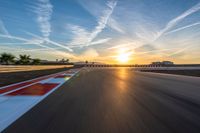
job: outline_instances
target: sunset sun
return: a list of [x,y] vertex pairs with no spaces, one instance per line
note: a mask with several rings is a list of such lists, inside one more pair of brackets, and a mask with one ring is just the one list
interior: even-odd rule
[[127,63],[129,61],[130,57],[128,56],[131,56],[127,53],[122,53],[117,56],[117,60],[121,63]]

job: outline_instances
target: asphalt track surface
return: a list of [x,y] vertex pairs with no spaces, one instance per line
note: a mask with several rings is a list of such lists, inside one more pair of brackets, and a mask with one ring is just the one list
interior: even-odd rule
[[176,76],[172,75],[151,73],[135,72],[129,69],[122,68],[116,69],[108,69],[92,69],[84,70],[79,74],[54,92],[15,122],[4,131],[6,133],[81,133],[159,133],[200,133],[200,78],[198,77]]

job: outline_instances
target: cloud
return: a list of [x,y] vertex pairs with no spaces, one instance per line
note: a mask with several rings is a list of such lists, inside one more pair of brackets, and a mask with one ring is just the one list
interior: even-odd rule
[[49,51],[49,49],[45,48],[29,49],[23,49],[19,47],[15,47],[5,46],[1,46],[1,49],[10,50],[14,51],[12,50],[17,51],[30,52],[44,51]]
[[151,31],[149,31],[145,29],[143,30],[139,31],[141,32],[136,32],[135,35],[139,38],[141,38],[139,39],[146,43],[152,42],[156,39],[158,35],[157,32]]
[[130,44],[125,43],[127,44],[121,44],[117,45],[107,48],[107,50],[120,49],[121,48],[130,47],[134,44],[132,43],[128,43]]
[[96,60],[99,56],[98,52],[94,49],[90,48],[88,49],[76,57],[78,57],[78,59],[85,60]]
[[[173,58],[175,54],[177,58],[179,56],[182,54],[187,50],[191,48],[193,48],[197,45],[199,44],[197,43],[193,43],[195,44],[190,44],[189,47],[187,43],[184,47],[180,48],[174,52],[169,54],[168,57],[173,56]],[[192,54],[192,53],[191,52],[191,54]]]
[[[0,34],[0,37],[5,38],[7,38],[15,40],[22,41],[20,44],[33,44],[41,47],[46,48],[50,50],[55,50],[53,48],[43,45],[44,41],[40,39],[28,39],[20,37],[9,35],[4,35]],[[17,44],[15,43],[9,43],[12,44]]]
[[158,49],[154,46],[150,44],[146,44],[144,45],[143,45],[139,47],[135,48],[135,51],[139,52],[150,51],[154,51]]
[[[102,12],[101,11],[105,9],[105,7],[101,5],[100,1],[99,3],[95,1],[91,0],[90,1],[84,0],[78,0],[81,6],[85,9],[92,15],[96,18],[98,18]],[[124,28],[118,23],[114,17],[115,16],[110,16],[107,22],[107,26],[114,30],[119,32],[121,33],[125,33]],[[109,0],[107,4],[108,6],[111,5],[110,7],[112,7],[113,3],[115,4],[116,3],[115,7],[117,5],[117,1],[113,0]]]
[[182,53],[186,50],[187,50],[192,46],[188,46],[188,47],[183,48],[176,51],[168,55],[168,57],[174,56],[173,57],[176,55],[177,56],[182,55]]
[[112,38],[105,38],[95,41],[94,40],[105,28],[107,24],[109,19],[113,12],[115,7],[116,7],[117,3],[117,1],[108,1],[106,5],[107,5],[107,10],[106,8],[103,12],[103,15],[100,16],[97,21],[97,26],[91,31],[89,31],[82,27],[77,25],[69,24],[67,26],[68,29],[70,29],[74,36],[72,40],[69,44],[70,47],[85,47],[93,45],[95,45],[107,42]]
[[[144,28],[141,26],[139,27],[141,31],[135,33],[136,36],[143,41],[140,46],[140,47],[147,44],[155,44],[156,41],[163,36],[180,31],[193,26],[199,25],[199,22],[189,25],[176,29],[172,30],[172,29],[184,19],[190,15],[200,10],[200,2],[195,5],[178,16],[168,22],[167,23],[163,29],[159,30],[151,29],[153,30],[148,30]],[[160,50],[160,52],[161,54],[163,50]],[[174,41],[180,40],[176,38],[176,40]],[[174,40],[169,40],[170,42]],[[185,39],[181,39],[182,41]],[[167,43],[166,41],[165,44]],[[152,27],[154,27],[153,25]],[[158,43],[157,45],[159,45]],[[168,50],[167,48],[166,50]],[[154,51],[153,49],[152,51]],[[149,52],[148,50],[147,52]],[[165,49],[164,50],[165,52]]]
[[102,44],[107,42],[111,40],[111,38],[103,38],[105,39],[100,39],[96,41],[91,42],[90,46],[93,45]]
[[168,32],[163,35],[166,35],[171,34],[179,31],[184,30],[188,28],[194,27],[195,26],[200,25],[200,22],[198,22],[188,25],[186,25],[186,26],[178,28],[174,30]]
[[71,43],[70,41],[69,46],[77,46],[82,47],[82,45],[85,45],[88,41],[88,36],[90,35],[89,31],[88,31],[85,29],[83,27],[71,24],[69,24],[67,25],[67,29],[68,29],[73,33],[73,37]]
[[28,40],[24,43],[22,44],[34,44],[41,47],[45,48],[49,50],[57,51],[57,49],[49,47],[49,46],[44,45],[45,43],[45,41],[40,39],[33,38],[33,39]]
[[[54,55],[54,52],[60,53],[60,54],[64,55],[64,53],[67,54],[66,52],[61,51],[56,48],[52,48],[43,44],[45,43],[44,40],[44,39],[36,37],[35,37],[32,39],[28,39],[20,37],[10,35],[6,35],[0,34],[0,37],[5,38],[17,40],[22,42],[19,44],[31,44],[36,45],[49,50],[52,52],[52,50]],[[21,49],[21,51],[26,51],[24,52],[28,51],[25,49]],[[9,43],[12,44],[17,44],[15,43]],[[38,50],[34,50],[32,51],[36,51]]]
[[[142,55],[147,54],[150,56],[155,54],[159,53],[159,56],[161,54],[165,54],[162,52],[167,51],[172,51],[174,49],[178,49],[176,48],[173,48],[169,49],[163,49],[155,50],[151,50],[143,52],[137,52],[133,54],[138,55]],[[151,54],[148,53],[153,53]]]
[[50,21],[53,10],[53,6],[50,2],[49,0],[38,0],[38,1],[37,5],[33,8],[35,9],[34,11],[37,15],[37,21],[40,27],[40,29],[42,33],[45,38],[48,38],[51,32],[51,26]]
[[115,19],[111,17],[108,21],[108,26],[113,29],[119,32],[120,33],[124,34],[125,32],[123,28]]
[[161,37],[161,36],[169,30],[173,28],[175,26],[181,21],[188,16],[200,10],[200,2],[198,3],[194,6],[189,9],[180,15],[168,22],[166,26],[160,31],[158,32],[156,37],[154,41]]
[[[110,38],[102,38],[104,39],[100,39],[96,41],[91,42],[89,46],[92,46],[106,43],[112,39]],[[76,45],[69,45],[70,48],[82,47],[86,47],[89,45],[80,45],[74,44]]]
[[44,44],[45,42],[48,43],[52,44],[59,47],[67,50],[71,52],[74,51],[72,49],[66,46],[62,45],[47,38],[43,38],[39,36],[29,32],[25,32],[28,34],[38,39],[39,40],[43,41]]
[[0,37],[4,38],[15,39],[13,40],[23,41],[27,41],[29,40],[21,37],[19,37],[10,35],[0,34]]
[[91,45],[89,44],[96,38],[99,33],[101,33],[106,26],[109,19],[114,10],[115,6],[116,8],[117,2],[115,1],[109,1],[107,4],[107,5],[109,8],[103,12],[103,15],[99,18],[98,23],[98,24],[95,28],[90,35],[88,39],[88,41],[87,45]]
[[0,20],[0,32],[1,34],[10,35],[4,24],[2,20]]

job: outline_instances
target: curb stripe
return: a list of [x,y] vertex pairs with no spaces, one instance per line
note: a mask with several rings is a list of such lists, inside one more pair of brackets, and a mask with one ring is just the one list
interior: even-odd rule
[[17,96],[22,95],[36,96],[40,96],[44,95],[54,88],[60,84],[50,83],[46,83],[44,84],[38,83],[33,85],[32,85],[28,87],[26,87],[22,89],[6,94],[6,96],[15,96],[19,95]]
[[[0,132],[2,131],[19,118],[25,113],[32,108],[41,101],[57,89],[74,76],[82,69],[74,69],[72,74],[72,71],[66,71],[58,74],[61,74],[59,75],[53,75],[58,76],[64,77],[62,76],[64,75],[68,77],[62,78],[51,78],[39,81],[40,82],[37,82],[25,87],[21,87],[21,89],[17,88],[15,88],[19,90],[15,90],[12,92],[10,92],[6,95],[0,96]],[[69,76],[69,72],[70,74],[72,76]],[[11,87],[12,85],[8,86]]]
[[62,73],[58,73],[56,74],[50,75],[43,77],[39,77],[39,78],[28,81],[21,82],[16,84],[11,85],[0,88],[0,96],[4,94],[4,93],[7,94],[7,92],[12,92],[13,90],[16,91],[14,90],[24,89],[22,88],[27,87],[31,85],[41,81],[47,79],[57,76],[60,74],[64,73],[63,71]]

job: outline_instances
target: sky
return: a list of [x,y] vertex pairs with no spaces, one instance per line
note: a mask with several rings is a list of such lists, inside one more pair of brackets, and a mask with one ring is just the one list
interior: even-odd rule
[[28,54],[32,57],[48,60],[53,60],[67,58],[73,61],[91,61],[107,63],[119,63],[118,57],[121,55],[128,57],[128,64],[144,64],[156,61],[169,60],[178,63],[186,64],[193,63],[200,63],[200,0],[30,0],[0,0],[0,53],[6,52],[11,53],[17,56],[20,54]]

